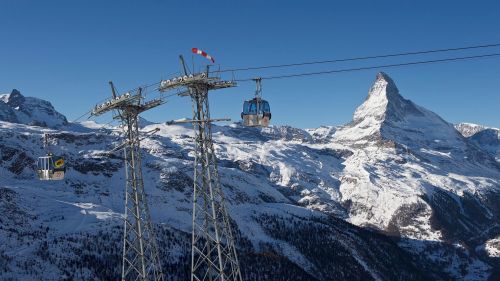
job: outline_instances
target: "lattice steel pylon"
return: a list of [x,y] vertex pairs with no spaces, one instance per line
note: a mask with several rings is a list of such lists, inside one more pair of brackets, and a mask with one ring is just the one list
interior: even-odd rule
[[226,209],[224,196],[220,184],[216,158],[212,138],[211,123],[222,119],[211,119],[210,114],[208,96],[208,90],[226,88],[235,86],[235,82],[221,81],[216,77],[209,77],[208,72],[194,75],[187,75],[169,80],[165,80],[160,83],[160,92],[181,87],[187,87],[187,90],[179,95],[184,96],[190,96],[192,101],[193,120],[182,121],[192,123],[194,127],[195,141],[194,183],[193,202],[192,258],[191,276],[191,281],[225,281],[242,280],[230,219]]
[[118,113],[113,118],[121,120],[123,126],[126,130],[126,142],[113,150],[123,149],[126,175],[124,227],[121,281],[127,281],[131,280],[138,281],[163,281],[164,277],[161,267],[155,235],[149,211],[143,182],[138,119],[140,113],[162,104],[163,100],[155,100],[144,103],[140,87],[135,94],[127,93],[118,97],[111,82],[113,98],[103,104],[96,106],[90,115],[96,116],[112,110]]

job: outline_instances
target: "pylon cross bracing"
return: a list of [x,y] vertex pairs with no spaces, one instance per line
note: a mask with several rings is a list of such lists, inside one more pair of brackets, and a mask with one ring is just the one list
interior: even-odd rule
[[143,99],[140,88],[137,93],[132,95],[129,93],[117,97],[111,82],[113,93],[113,99],[95,107],[91,114],[96,116],[112,110],[118,113],[113,117],[121,120],[123,128],[126,130],[126,141],[123,147],[126,177],[124,227],[121,281],[127,281],[131,280],[138,281],[163,281],[164,277],[161,267],[155,233],[151,219],[144,187],[141,158],[138,118],[140,113],[162,104],[162,100],[154,100],[147,103],[142,103]]
[[182,92],[180,96],[190,96],[192,101],[192,109],[193,117],[191,121],[194,127],[195,148],[193,201],[192,256],[191,281],[241,281],[242,277],[237,255],[230,218],[226,209],[224,195],[221,188],[213,142],[212,138],[211,123],[217,119],[210,119],[210,113],[208,95],[209,90],[235,87],[236,83],[229,81],[221,81],[216,77],[209,77],[208,68],[206,72],[193,75],[187,75],[169,80],[165,80],[160,83],[160,91],[165,91],[181,87],[187,87],[188,91]]

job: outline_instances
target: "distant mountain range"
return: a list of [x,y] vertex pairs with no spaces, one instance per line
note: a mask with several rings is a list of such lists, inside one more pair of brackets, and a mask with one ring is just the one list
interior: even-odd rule
[[468,138],[477,145],[494,156],[497,162],[500,161],[500,149],[499,151],[500,143],[500,129],[496,128],[492,128],[470,123],[461,123],[454,126],[463,136]]
[[[236,225],[237,246],[244,280],[500,280],[500,130],[467,123],[455,125],[448,123],[436,114],[402,97],[393,80],[386,73],[379,73],[363,104],[356,109],[352,122],[342,126],[331,126],[305,130],[286,126],[272,126],[268,128],[249,128],[237,123],[226,126],[214,126],[213,131],[222,185],[228,201],[229,212]],[[118,280],[121,268],[121,234],[124,193],[124,172],[120,154],[110,157],[104,154],[122,141],[120,128],[100,125],[92,122],[70,123],[46,101],[25,97],[16,90],[0,97],[0,166],[0,280]],[[144,174],[152,215],[157,228],[163,266],[169,280],[189,280],[190,259],[193,158],[193,132],[189,125],[169,125],[144,122],[143,132],[159,127],[160,132],[142,141]],[[37,157],[44,154],[41,139],[44,132],[53,133],[53,153],[64,155],[68,168],[66,180],[57,182],[41,182],[34,178],[34,164]]]

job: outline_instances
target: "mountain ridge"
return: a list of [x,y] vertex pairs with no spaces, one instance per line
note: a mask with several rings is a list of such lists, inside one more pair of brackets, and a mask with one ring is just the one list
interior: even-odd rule
[[57,111],[55,109],[50,102],[40,99],[32,97],[24,97],[18,89],[13,89],[10,94],[4,94],[0,95],[0,120],[14,123],[18,123],[37,126],[53,128],[60,128],[69,124],[66,117]]

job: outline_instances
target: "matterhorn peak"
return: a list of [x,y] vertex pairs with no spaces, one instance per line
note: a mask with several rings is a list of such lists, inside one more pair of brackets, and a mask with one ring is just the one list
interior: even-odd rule
[[410,101],[405,99],[400,95],[397,87],[393,80],[385,72],[379,72],[376,77],[375,81],[370,89],[367,97],[363,104],[356,109],[353,119],[354,123],[359,123],[367,118],[373,119],[378,122],[386,121],[401,121],[407,114],[421,115],[421,113],[415,105]]
[[389,75],[383,72],[379,72],[376,77],[376,79],[369,92],[368,98],[369,98],[373,95],[386,95],[386,99],[388,95],[394,98],[399,96],[399,91],[396,85]]
[[459,145],[461,137],[452,125],[445,121],[436,114],[424,108],[417,105],[401,96],[395,82],[385,73],[381,72],[376,75],[376,79],[370,89],[367,97],[363,103],[355,111],[352,123],[337,131],[335,135],[339,140],[346,141],[360,141],[384,139],[392,140],[406,145],[419,143],[421,145],[438,140],[435,142],[441,145],[445,139],[449,140],[450,146]]

